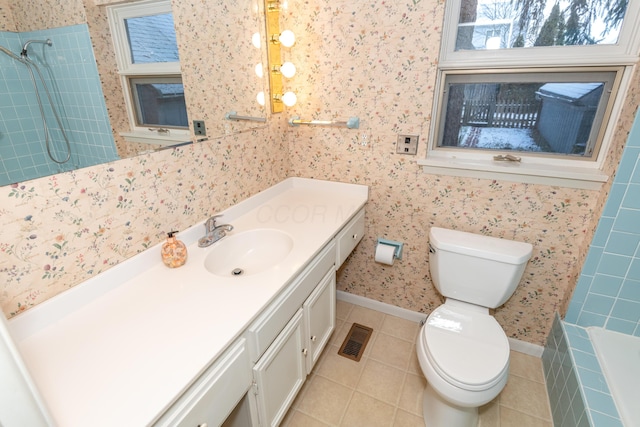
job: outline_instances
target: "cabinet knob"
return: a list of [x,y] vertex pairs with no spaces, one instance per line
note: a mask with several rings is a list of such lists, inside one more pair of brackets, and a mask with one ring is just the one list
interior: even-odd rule
[[315,335],[311,337],[311,341],[314,342],[318,339],[317,338]]
[[208,427],[208,425],[205,421],[205,423],[198,424],[198,426],[196,427]]
[[355,241],[358,237],[358,234],[356,233],[357,234],[353,234],[352,237]]
[[306,357],[308,352],[308,351],[306,348],[302,350],[303,355]]

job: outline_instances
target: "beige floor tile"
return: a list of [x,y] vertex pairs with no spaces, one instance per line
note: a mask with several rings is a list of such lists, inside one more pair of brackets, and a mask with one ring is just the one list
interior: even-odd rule
[[285,418],[281,424],[281,427],[328,427],[332,425],[320,421],[299,411],[290,411]]
[[329,344],[335,345],[337,346],[341,346],[349,331],[351,327],[352,322],[339,321],[341,322],[337,322],[336,327],[332,335],[329,340]]
[[405,373],[404,371],[371,359],[366,360],[364,370],[357,385],[357,391],[364,393],[377,399],[393,405],[397,404],[404,381]]
[[393,426],[395,407],[359,392],[355,392],[348,406],[341,425],[346,426],[379,427],[388,427]]
[[412,354],[413,344],[407,341],[395,337],[382,332],[380,331],[371,347],[371,352],[369,353],[369,357],[400,369],[406,371]]
[[385,333],[392,336],[414,343],[419,329],[420,327],[418,323],[414,322],[390,315],[386,315],[381,328],[381,332]]
[[[416,355],[415,343],[419,330],[418,326],[399,318],[339,301],[337,326],[330,341],[283,422],[283,427],[316,426],[373,427],[377,426],[408,427],[423,427],[422,412],[422,393],[426,383]],[[540,359],[517,352],[512,352],[510,377],[507,385],[498,398],[479,409],[480,420],[479,427],[552,427],[551,419]],[[339,356],[337,352],[353,322],[374,328],[374,333],[360,362],[356,362]]]
[[341,300],[337,300],[336,303],[336,318],[342,320],[346,320],[347,318],[354,306],[353,304]]
[[396,413],[395,418],[393,425],[395,427],[426,427],[422,416],[418,416],[404,411],[399,409]]
[[504,406],[505,407],[539,418],[546,420],[551,420],[547,394],[545,385],[537,382],[514,375],[510,375],[507,384],[500,396],[501,413]]
[[541,359],[530,355],[515,351],[510,351],[510,374],[519,376],[534,381],[541,383],[544,383],[544,374]]
[[398,404],[398,408],[419,416],[422,417],[423,399],[423,393],[427,383],[425,379],[422,375],[416,375],[408,373],[405,379]]
[[415,343],[412,347],[409,364],[407,370],[408,372],[416,374],[423,375],[422,369],[421,369],[418,358]]
[[352,390],[342,385],[329,380],[321,376],[315,376],[312,382],[305,392],[302,400],[297,406],[297,410],[323,422],[337,426],[345,411],[352,394]]
[[338,355],[339,347],[330,345],[325,348],[315,371],[319,375],[325,377],[350,388],[355,388],[361,375],[365,362],[362,358],[359,362]]
[[509,408],[501,406],[500,411],[500,427],[553,427],[553,423],[548,420],[543,420]]
[[500,412],[499,399],[497,398],[485,405],[479,408],[479,422],[478,427],[500,427]]
[[359,306],[354,306],[347,318],[347,323],[357,323],[374,329],[374,331],[379,331],[385,316],[385,314],[380,312]]

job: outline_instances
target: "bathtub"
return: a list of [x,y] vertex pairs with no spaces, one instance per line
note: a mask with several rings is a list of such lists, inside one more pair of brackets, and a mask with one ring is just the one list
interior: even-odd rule
[[640,426],[640,378],[640,337],[628,335],[595,327],[589,327],[587,330],[607,384],[612,395],[621,420],[625,427]]

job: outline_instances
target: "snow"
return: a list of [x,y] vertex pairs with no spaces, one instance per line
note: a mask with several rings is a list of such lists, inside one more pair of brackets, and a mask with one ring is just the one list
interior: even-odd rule
[[534,138],[532,129],[499,128],[463,126],[460,130],[459,147],[470,148],[498,149],[519,151],[538,152],[543,151],[536,143]]

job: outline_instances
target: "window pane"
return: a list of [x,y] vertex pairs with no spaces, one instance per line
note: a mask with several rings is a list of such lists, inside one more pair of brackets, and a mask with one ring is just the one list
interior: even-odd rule
[[188,128],[188,123],[184,93],[184,89],[180,78],[169,79],[160,79],[166,82],[158,82],[159,78],[152,81],[147,78],[132,78],[130,81],[132,93],[135,99],[136,107],[136,119],[139,126],[181,127]]
[[148,63],[179,62],[178,50],[173,19],[171,12],[166,14],[154,15],[130,18],[124,20],[131,54],[131,59],[132,63]]
[[456,50],[473,50],[562,45],[581,45],[616,44],[628,4],[627,0],[462,0],[456,42]]
[[[596,78],[592,75],[590,80],[584,76],[571,80],[572,75],[540,80],[554,73],[542,75],[527,74],[517,82],[519,76],[512,74],[495,74],[481,82],[482,76],[447,76],[444,107],[445,115],[441,121],[438,147],[455,147],[468,149],[509,150],[521,152],[550,153],[579,156],[590,156],[599,133],[603,115],[609,98],[609,91],[616,73],[604,73],[608,78]],[[475,82],[460,82],[466,78]]]

